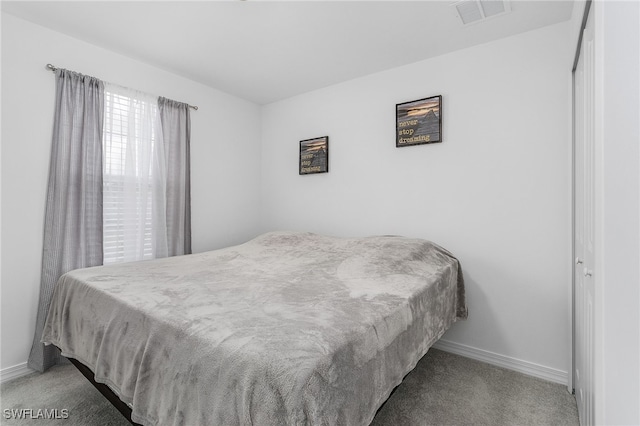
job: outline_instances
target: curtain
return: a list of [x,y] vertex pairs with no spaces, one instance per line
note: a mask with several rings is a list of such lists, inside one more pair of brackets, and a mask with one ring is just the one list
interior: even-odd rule
[[190,118],[189,105],[164,98],[159,98],[111,84],[106,85],[98,79],[59,68],[56,72],[56,100],[45,217],[43,258],[40,295],[34,338],[28,362],[29,367],[42,372],[61,360],[61,353],[54,346],[44,346],[40,341],[55,286],[60,276],[71,270],[120,261],[130,261],[186,254],[191,254],[190,187]]
[[105,87],[104,164],[104,235],[105,263],[122,262],[165,257],[168,255],[166,211],[167,163],[158,106],[158,98],[150,95],[107,83]]
[[191,217],[190,194],[190,133],[191,129],[189,105],[160,97],[158,103],[165,149],[166,171],[166,230],[168,237],[168,256],[191,254]]
[[52,294],[58,278],[70,270],[103,264],[102,216],[102,134],[103,112],[103,83],[98,79],[59,68],[56,73],[55,113],[45,215],[41,286],[34,339],[28,362],[29,367],[42,372],[59,361],[61,353],[52,346],[45,347],[40,341]]

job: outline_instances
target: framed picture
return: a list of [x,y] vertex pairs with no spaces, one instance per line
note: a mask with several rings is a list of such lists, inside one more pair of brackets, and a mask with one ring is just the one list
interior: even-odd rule
[[442,117],[441,113],[442,99],[441,95],[431,97],[396,105],[396,147],[425,144],[436,143],[442,142]]
[[326,136],[300,141],[299,162],[299,174],[302,175],[328,172],[328,162],[329,158],[328,149],[329,137]]

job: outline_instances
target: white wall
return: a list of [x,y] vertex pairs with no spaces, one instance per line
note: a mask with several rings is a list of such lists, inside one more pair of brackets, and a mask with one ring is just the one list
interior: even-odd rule
[[1,329],[2,341],[0,369],[26,362],[33,337],[39,289],[45,200],[54,104],[54,75],[44,68],[49,63],[153,94],[160,95],[199,106],[199,111],[192,111],[192,228],[194,253],[241,242],[256,235],[259,203],[260,107],[254,104],[192,81],[3,13],[2,22],[2,283]]
[[[569,59],[573,54],[569,23],[563,23],[340,84],[265,106],[262,119],[262,229],[301,229],[342,236],[393,234],[427,238],[448,248],[461,259],[467,286],[469,321],[457,323],[444,337],[447,341],[555,370],[567,378],[571,339],[568,311],[571,273],[570,242],[570,114],[567,106],[570,99]],[[395,148],[395,104],[439,94],[443,96],[443,144]],[[298,176],[298,140],[329,135],[330,173]]]
[[601,161],[596,165],[596,180],[598,184],[596,221],[602,238],[596,244],[596,258],[598,262],[594,271],[596,290],[596,341],[600,343],[596,348],[596,420],[598,424],[619,425],[640,425],[640,23],[640,4],[636,2],[595,2],[596,72],[596,103],[600,106],[596,111],[596,143]]

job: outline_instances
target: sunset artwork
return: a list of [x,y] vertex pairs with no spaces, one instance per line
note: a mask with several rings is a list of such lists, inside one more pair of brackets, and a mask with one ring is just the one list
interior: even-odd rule
[[299,174],[302,175],[328,172],[328,136],[300,141],[299,168]]
[[427,98],[396,105],[396,147],[442,142],[441,132],[442,128],[441,106],[442,96],[435,96]]

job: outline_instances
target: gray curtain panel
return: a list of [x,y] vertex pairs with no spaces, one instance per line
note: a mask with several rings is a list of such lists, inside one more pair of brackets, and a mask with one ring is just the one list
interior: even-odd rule
[[42,372],[58,362],[61,356],[56,348],[41,344],[41,336],[55,285],[60,276],[73,269],[101,265],[103,261],[102,202],[102,144],[104,96],[103,83],[98,79],[59,68],[56,72],[56,98],[52,144],[45,216],[43,257],[40,294],[35,334],[28,362],[29,367]]
[[166,215],[168,256],[191,254],[191,220],[190,187],[190,112],[188,104],[183,103],[160,97],[158,101],[165,150],[166,170]]

